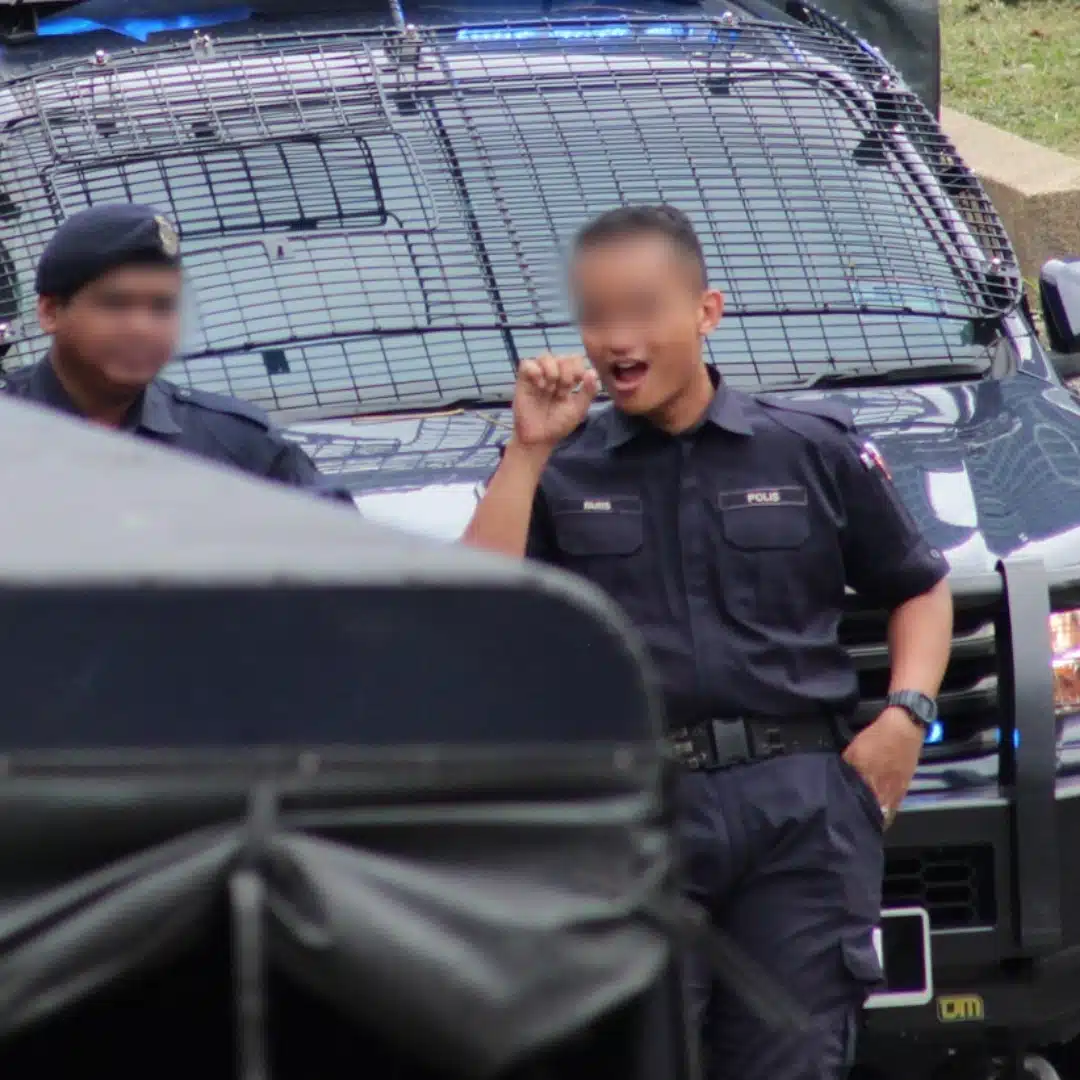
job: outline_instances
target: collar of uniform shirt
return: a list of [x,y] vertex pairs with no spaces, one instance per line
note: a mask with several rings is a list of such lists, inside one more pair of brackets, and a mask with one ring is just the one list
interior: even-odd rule
[[47,356],[35,366],[30,376],[30,385],[33,396],[53,408],[74,416],[80,416],[81,414],[64,389]]
[[[148,385],[125,426],[129,430],[145,430],[157,435],[166,436],[179,434],[182,430],[173,417],[170,404],[170,396],[162,385],[156,380]],[[64,388],[54,370],[47,356],[38,366],[32,377],[39,385],[42,399],[52,407],[74,416],[81,415]]]
[[156,380],[148,384],[134,418],[136,428],[147,430],[160,435],[176,435],[181,433],[182,429],[173,416],[171,406],[171,396],[160,382]]
[[[752,435],[752,428],[745,413],[742,395],[719,382],[702,422],[712,424],[734,434]],[[608,429],[605,444],[608,449],[614,449],[628,442],[648,427],[648,422],[641,418],[629,416],[612,407],[607,412]]]

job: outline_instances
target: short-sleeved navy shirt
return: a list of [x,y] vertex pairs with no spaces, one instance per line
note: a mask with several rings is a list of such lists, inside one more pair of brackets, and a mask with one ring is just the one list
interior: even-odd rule
[[704,421],[689,433],[674,437],[609,408],[593,415],[554,453],[541,480],[529,531],[527,555],[578,573],[609,592],[643,633],[663,681],[672,722],[686,723],[712,717],[848,714],[857,704],[858,688],[853,665],[837,638],[847,585],[887,611],[930,589],[948,573],[944,556],[925,542],[876,457],[856,435],[849,412],[825,401],[806,404],[747,395],[720,385]]
[[[134,434],[269,479],[312,490],[321,495],[352,503],[347,493],[331,488],[306,454],[271,425],[265,413],[253,405],[221,395],[176,386],[163,379],[155,379],[144,391],[124,426]],[[18,369],[0,378],[0,392],[42,404],[74,416],[80,416],[47,358],[34,365]]]

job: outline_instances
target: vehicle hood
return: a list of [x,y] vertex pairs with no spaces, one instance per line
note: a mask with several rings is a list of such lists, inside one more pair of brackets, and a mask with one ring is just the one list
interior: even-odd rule
[[[1080,563],[1080,401],[1066,389],[1022,373],[1005,379],[935,386],[790,393],[791,399],[840,401],[852,410],[861,433],[874,441],[886,461],[898,491],[928,540],[945,553],[955,574],[987,573],[1004,556],[1020,551],[1040,555],[1049,569]],[[484,481],[498,464],[499,447],[510,432],[509,410],[503,407],[296,424],[289,431],[312,455],[321,469],[349,488],[364,514],[374,520],[448,540],[457,539],[469,519]]]

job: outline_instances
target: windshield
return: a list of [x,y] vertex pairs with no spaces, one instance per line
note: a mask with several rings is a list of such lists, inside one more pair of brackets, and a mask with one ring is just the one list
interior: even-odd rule
[[[83,43],[80,62],[31,70],[7,85],[0,199],[7,256],[8,365],[32,360],[42,347],[33,322],[32,267],[55,221],[92,203],[127,199],[156,205],[180,228],[189,285],[183,355],[170,373],[178,381],[229,392],[299,418],[508,397],[516,360],[540,351],[580,348],[563,287],[566,246],[585,219],[619,203],[666,201],[688,212],[702,236],[713,280],[727,295],[726,316],[709,343],[712,356],[736,386],[792,380],[845,364],[890,365],[975,356],[975,321],[1011,308],[1017,297],[1013,280],[989,272],[988,257],[1009,252],[996,218],[967,174],[943,167],[946,146],[924,113],[883,110],[843,48],[817,35],[754,24],[720,30],[714,22],[607,21],[604,25],[562,24],[424,31],[403,40],[372,33],[254,36],[216,27],[213,42],[187,40],[94,58]],[[946,195],[958,176],[967,202]]]

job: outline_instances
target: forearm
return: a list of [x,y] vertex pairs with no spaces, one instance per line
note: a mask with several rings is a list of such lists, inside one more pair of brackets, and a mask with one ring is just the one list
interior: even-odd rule
[[902,604],[892,612],[888,625],[888,638],[891,664],[890,691],[916,690],[936,698],[945,673],[951,648],[953,608],[951,593],[946,580],[942,580],[930,590]]
[[507,446],[501,463],[489,482],[487,489],[462,537],[463,542],[468,545],[517,557],[524,557],[534,501],[540,479],[550,454],[548,449],[523,446],[512,439]]

